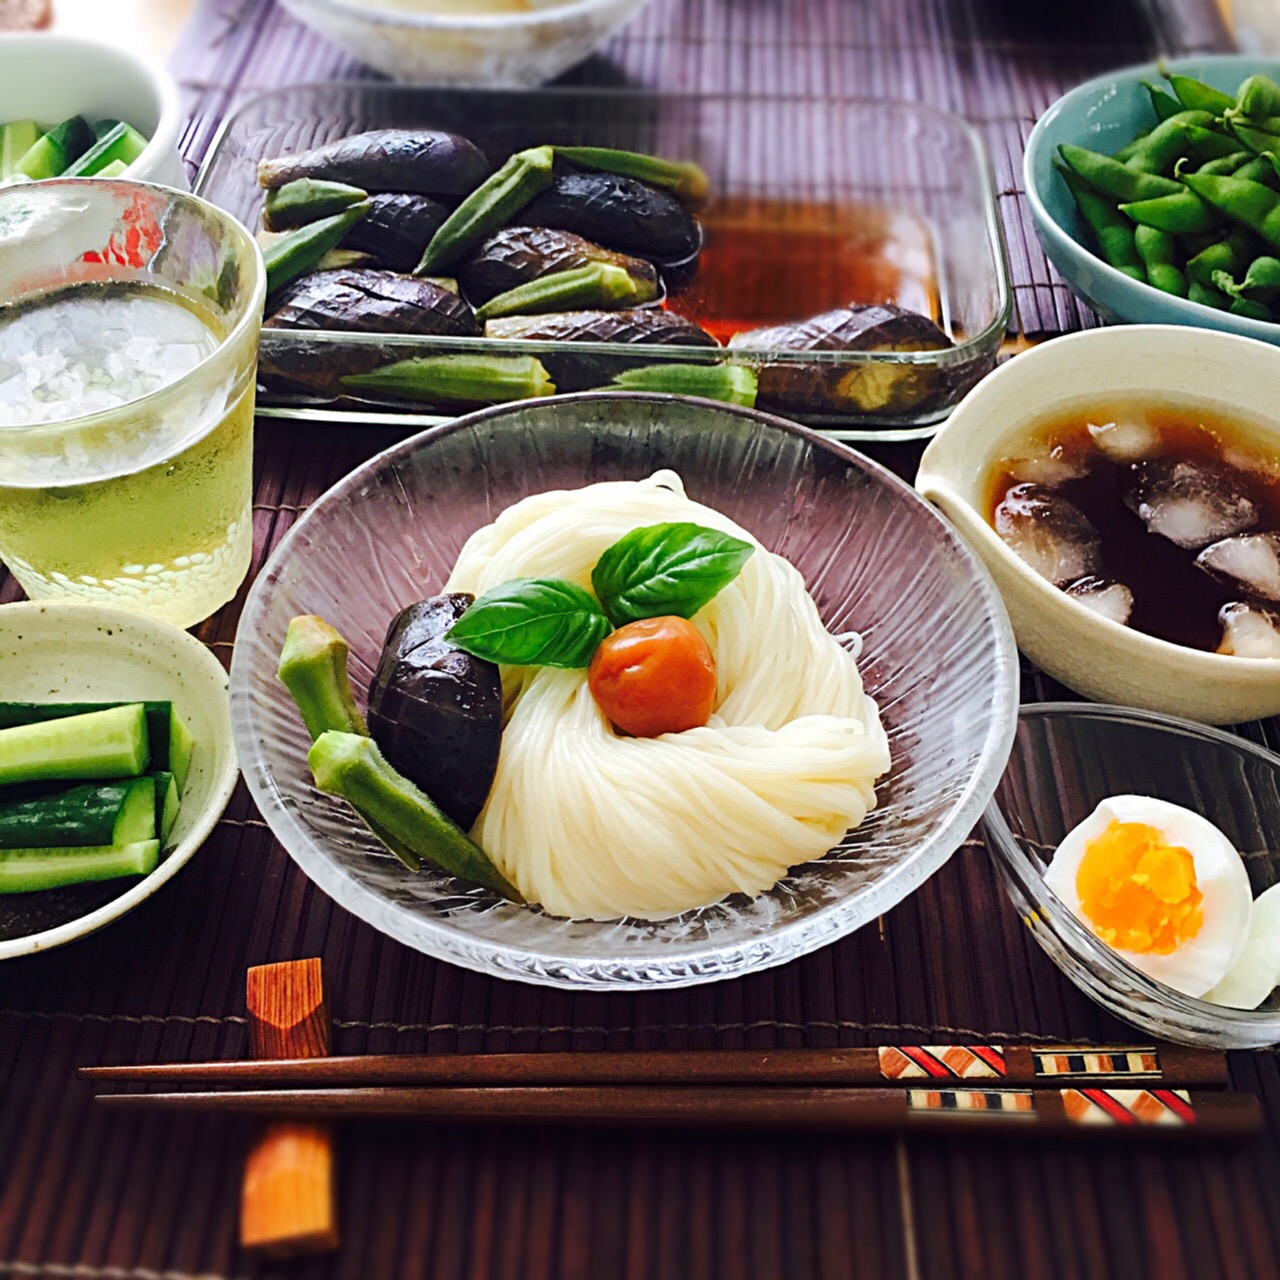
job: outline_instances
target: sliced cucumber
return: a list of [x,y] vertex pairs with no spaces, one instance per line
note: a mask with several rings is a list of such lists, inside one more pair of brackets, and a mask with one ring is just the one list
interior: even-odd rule
[[[151,768],[158,770],[173,771],[180,792],[185,789],[195,744],[191,733],[171,701],[164,700],[144,701],[151,752]],[[0,702],[0,731],[16,726],[40,723],[133,704],[117,702],[14,702]]]
[[0,784],[49,779],[103,779],[135,777],[145,771],[150,761],[146,711],[141,702],[95,712],[0,730]]
[[123,161],[119,160],[115,160],[99,171],[94,176],[100,178],[113,178],[121,175],[126,172],[129,166]]
[[65,120],[38,139],[17,163],[15,171],[35,180],[60,176],[94,144],[93,130],[83,118],[77,115]]
[[123,122],[116,118],[106,118],[97,120],[92,123],[92,129],[95,140],[99,141]]
[[44,797],[0,805],[0,848],[119,845],[157,838],[156,785],[149,777],[75,787]]
[[36,848],[0,850],[0,893],[23,893],[55,888],[77,883],[148,874],[158,866],[160,843],[155,839],[128,844],[91,847]]
[[19,162],[41,137],[41,130],[34,120],[23,120],[9,123],[0,128],[0,179],[10,178],[15,172]]
[[154,797],[156,836],[163,846],[167,840],[177,818],[180,806],[180,794],[174,773],[162,770],[151,775],[154,782]]
[[115,161],[127,166],[137,160],[149,142],[144,136],[125,122],[119,122],[64,171],[62,176],[69,177],[95,176]]

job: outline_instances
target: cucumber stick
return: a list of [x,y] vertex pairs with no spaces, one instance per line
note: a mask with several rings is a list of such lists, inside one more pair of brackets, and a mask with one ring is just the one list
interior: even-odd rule
[[[194,749],[194,738],[171,701],[144,701],[151,752],[151,769],[174,772],[179,792],[185,788]],[[129,704],[102,702],[0,702],[0,733],[14,726],[27,725],[100,711]]]
[[74,787],[46,797],[0,805],[0,849],[47,847],[78,847],[131,844],[157,838],[157,817],[164,809],[158,802],[158,782],[149,777]]
[[42,132],[34,120],[23,120],[9,123],[0,128],[0,179],[10,178],[16,171],[18,163],[40,138]]
[[162,845],[167,841],[178,815],[180,804],[180,794],[174,773],[162,770],[151,775],[154,786],[154,813],[155,835]]
[[120,162],[127,166],[138,159],[147,145],[147,139],[131,126],[122,121],[115,125],[66,169],[62,176],[69,177],[95,176],[115,162]]
[[93,130],[83,118],[77,115],[65,120],[38,139],[17,163],[15,171],[35,180],[60,176],[95,143]]
[[135,777],[145,771],[151,759],[145,707],[141,702],[78,715],[0,729],[0,784],[50,779],[105,779]]
[[0,893],[21,893],[50,889],[83,882],[113,879],[124,876],[147,875],[158,865],[160,842],[154,839],[121,845],[14,849],[0,850]]

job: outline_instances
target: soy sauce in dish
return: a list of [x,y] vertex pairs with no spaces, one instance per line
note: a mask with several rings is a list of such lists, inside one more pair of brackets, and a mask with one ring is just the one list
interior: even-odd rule
[[[1242,424],[1202,410],[1134,399],[1097,404],[1037,425],[995,464],[989,481],[987,518],[1008,546],[1044,577],[1098,611],[1151,636],[1195,649],[1280,657],[1280,451]],[[1231,619],[1247,624],[1242,631],[1229,625]]]

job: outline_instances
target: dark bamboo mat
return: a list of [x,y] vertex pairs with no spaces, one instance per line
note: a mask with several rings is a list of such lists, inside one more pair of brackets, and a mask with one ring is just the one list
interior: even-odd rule
[[[0,1276],[119,1280],[186,1280],[277,1275],[355,1280],[841,1280],[926,1277],[1269,1280],[1280,1272],[1280,1061],[1274,1053],[1233,1054],[1236,1082],[1264,1096],[1269,1132],[1248,1150],[1175,1153],[1057,1148],[646,1135],[477,1134],[381,1129],[343,1133],[340,1161],[343,1249],[324,1260],[258,1267],[234,1247],[244,1129],[217,1120],[93,1112],[71,1069],[82,1062],[242,1056],[244,969],[254,962],[323,955],[341,1052],[784,1046],[980,1038],[1110,1040],[1131,1035],[1078,994],[1040,953],[1001,894],[976,840],[913,897],[861,933],[779,970],[706,988],[641,995],[571,994],[491,980],[421,957],[357,922],[312,887],[277,846],[242,790],[198,859],[155,899],[95,937],[44,956],[0,966]],[[571,78],[590,83],[925,100],[963,113],[981,128],[993,157],[1023,333],[1048,335],[1092,322],[1050,272],[1034,241],[1019,178],[1021,147],[1036,115],[1064,88],[1093,72],[1163,52],[1227,47],[1212,0],[1091,0],[1054,4],[984,0],[657,0],[617,41]],[[255,92],[284,83],[360,74],[340,53],[306,33],[266,0],[206,0],[173,55],[192,117],[183,144],[194,166],[228,110]],[[323,489],[392,438],[391,434],[261,423],[257,450],[254,571]],[[229,658],[240,601],[199,630],[225,662]],[[1243,728],[1243,733],[1280,748],[1280,724]],[[914,450],[872,451],[910,475]],[[1060,692],[1028,670],[1027,700]],[[19,598],[13,581],[0,578],[0,601]]]

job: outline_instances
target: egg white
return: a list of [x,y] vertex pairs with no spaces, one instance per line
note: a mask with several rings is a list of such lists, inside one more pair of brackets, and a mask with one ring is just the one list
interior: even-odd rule
[[1160,831],[1169,843],[1186,849],[1193,858],[1197,886],[1203,896],[1202,907],[1203,922],[1198,933],[1169,954],[1139,953],[1116,947],[1114,952],[1146,975],[1188,996],[1201,997],[1222,981],[1242,953],[1249,933],[1252,894],[1242,858],[1227,837],[1204,817],[1178,805],[1146,796],[1120,795],[1103,800],[1091,814],[1067,834],[1058,847],[1045,874],[1045,884],[1090,929],[1094,928],[1082,909],[1076,885],[1078,870],[1089,846],[1112,822],[1144,824]]
[[1239,957],[1225,976],[1204,998],[1213,1003],[1240,1009],[1256,1009],[1280,983],[1280,883],[1266,890],[1253,901],[1247,940]]

